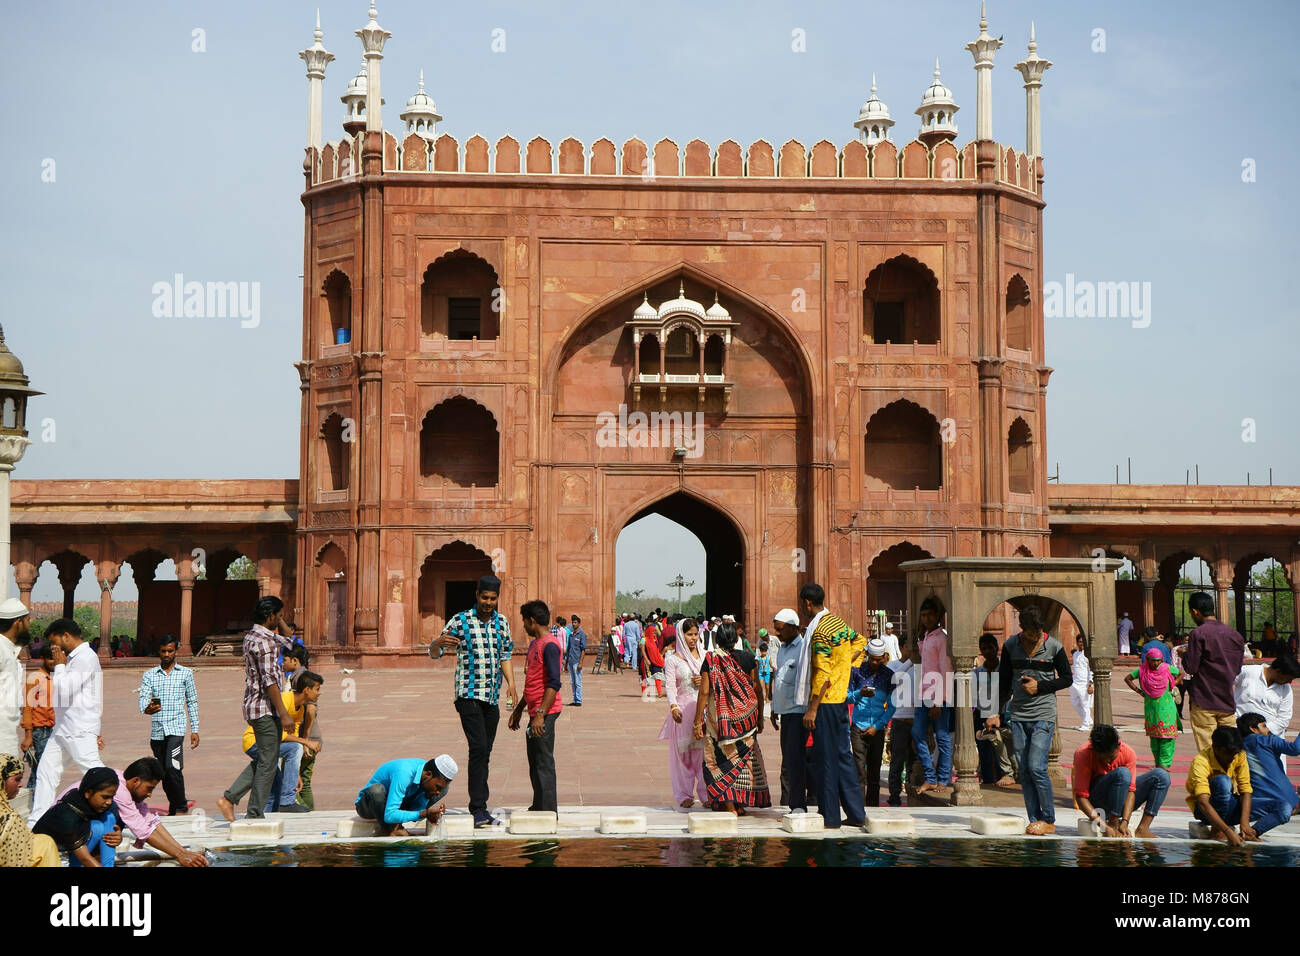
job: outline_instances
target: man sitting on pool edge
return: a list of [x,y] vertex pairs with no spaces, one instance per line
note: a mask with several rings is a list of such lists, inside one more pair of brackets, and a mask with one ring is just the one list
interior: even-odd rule
[[359,793],[355,805],[356,812],[362,819],[379,821],[382,836],[410,836],[403,824],[426,818],[431,824],[437,822],[445,810],[445,804],[441,803],[458,771],[456,762],[446,753],[426,762],[413,758],[391,760],[380,766]]

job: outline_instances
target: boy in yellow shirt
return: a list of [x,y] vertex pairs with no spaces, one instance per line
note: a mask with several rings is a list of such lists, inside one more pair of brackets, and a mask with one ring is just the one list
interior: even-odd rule
[[[1212,734],[1211,745],[1194,757],[1186,779],[1187,803],[1196,819],[1212,827],[1214,839],[1224,840],[1233,846],[1241,846],[1244,841],[1259,841],[1259,836],[1250,825],[1252,789],[1248,764],[1240,732],[1236,728],[1220,726]],[[1240,835],[1233,830],[1233,823],[1239,823]]]
[[[302,722],[307,704],[315,704],[321,693],[323,677],[307,670],[298,681],[299,690],[282,691],[284,705],[293,718],[293,724],[284,728],[281,739],[279,756],[282,762],[264,812],[309,812],[307,807],[295,802],[300,785],[299,769],[304,749],[313,754],[319,750],[319,743],[297,735]],[[257,756],[254,728],[250,725],[245,728],[241,746],[246,754],[256,762]]]

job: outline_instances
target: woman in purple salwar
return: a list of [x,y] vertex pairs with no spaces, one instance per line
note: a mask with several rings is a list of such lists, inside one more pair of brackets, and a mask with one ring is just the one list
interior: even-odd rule
[[707,788],[703,772],[704,742],[694,738],[693,731],[697,707],[697,692],[700,682],[700,669],[703,658],[699,648],[699,633],[697,621],[684,618],[677,626],[678,637],[665,644],[664,672],[670,711],[658,738],[668,741],[671,783],[676,804],[683,809],[692,808],[697,793],[702,804],[707,805]]

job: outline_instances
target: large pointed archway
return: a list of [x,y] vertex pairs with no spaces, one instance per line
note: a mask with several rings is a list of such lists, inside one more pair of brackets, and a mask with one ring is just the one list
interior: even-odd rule
[[[697,497],[678,491],[642,508],[624,522],[623,528],[651,515],[659,515],[687,529],[703,543],[706,557],[705,581],[696,581],[693,591],[705,591],[705,615],[710,616],[732,614],[741,620],[745,610],[745,545],[740,531],[732,520],[720,510]],[[671,575],[676,571],[670,562],[664,564],[665,573]]]

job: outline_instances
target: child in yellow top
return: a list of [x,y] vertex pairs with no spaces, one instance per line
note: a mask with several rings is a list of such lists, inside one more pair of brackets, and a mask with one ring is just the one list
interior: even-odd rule
[[[1194,757],[1186,779],[1187,803],[1196,819],[1213,827],[1215,839],[1224,840],[1234,846],[1240,846],[1244,840],[1259,841],[1258,833],[1250,826],[1252,789],[1249,769],[1240,732],[1236,728],[1220,726],[1214,730],[1210,746]],[[1239,824],[1240,835],[1232,829],[1234,824]]]

